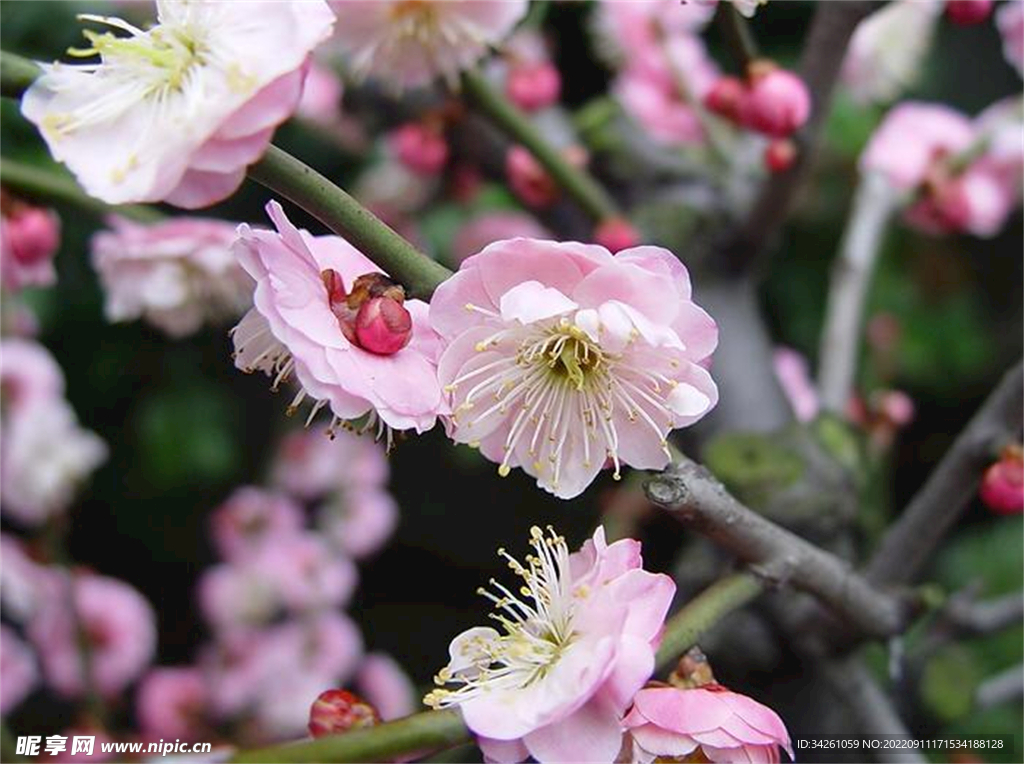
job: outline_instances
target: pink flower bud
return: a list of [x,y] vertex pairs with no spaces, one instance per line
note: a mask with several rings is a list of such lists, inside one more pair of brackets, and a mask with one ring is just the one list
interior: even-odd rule
[[945,7],[945,12],[947,17],[952,23],[960,25],[973,25],[985,21],[990,15],[993,5],[992,0],[947,0]]
[[23,286],[45,286],[53,284],[56,278],[51,260],[59,247],[60,222],[55,213],[50,210],[15,202],[4,213],[2,227],[2,282],[7,288],[17,289]]
[[364,350],[379,355],[392,355],[407,345],[411,337],[412,329],[412,317],[400,301],[389,297],[373,297],[360,307],[355,322],[355,331],[358,343]]
[[768,68],[767,63],[752,75],[748,90],[739,102],[739,117],[741,124],[751,129],[773,137],[787,137],[804,124],[810,115],[811,103],[810,95],[804,82],[792,72],[776,68]]
[[1024,511],[1024,452],[1018,444],[1005,449],[1000,459],[986,470],[981,483],[980,494],[982,501],[989,509],[998,514],[1018,514]]
[[972,206],[964,185],[959,179],[943,179],[927,184],[923,196],[903,212],[907,222],[922,231],[935,235],[966,231],[972,216]]
[[323,691],[311,706],[308,728],[312,737],[317,738],[350,730],[371,727],[380,723],[380,716],[374,707],[351,692],[338,689]]
[[886,390],[879,395],[877,400],[873,402],[878,413],[890,423],[898,427],[906,426],[913,420],[916,410],[912,399],[905,392],[898,390]]
[[532,112],[549,106],[558,101],[561,91],[561,78],[557,69],[548,62],[533,63],[517,65],[510,70],[506,83],[506,94],[521,109]]
[[797,148],[793,141],[784,138],[771,141],[766,148],[764,154],[764,158],[765,164],[769,171],[775,173],[784,171],[790,168],[797,157]]
[[434,175],[441,171],[447,162],[449,154],[448,146],[440,129],[436,126],[419,123],[407,123],[395,130],[390,137],[391,146],[400,162],[412,171],[422,175]]
[[548,207],[558,198],[559,192],[558,186],[534,157],[531,152],[521,145],[513,145],[506,155],[505,169],[512,189],[524,203],[532,207]]
[[640,243],[640,233],[628,221],[622,218],[615,217],[606,219],[599,224],[595,230],[594,235],[595,242],[605,247],[613,253],[636,246]]
[[745,89],[743,83],[738,78],[730,76],[723,76],[716,80],[706,95],[704,101],[706,108],[713,113],[733,121],[737,121],[741,101],[745,95]]

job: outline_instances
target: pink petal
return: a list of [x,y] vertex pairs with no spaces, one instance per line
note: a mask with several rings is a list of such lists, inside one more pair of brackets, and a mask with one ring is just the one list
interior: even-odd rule
[[598,762],[605,764],[615,760],[621,748],[622,740],[622,731],[616,714],[598,703],[592,702],[585,705],[567,718],[539,729],[524,737],[524,741],[530,753],[540,762]]

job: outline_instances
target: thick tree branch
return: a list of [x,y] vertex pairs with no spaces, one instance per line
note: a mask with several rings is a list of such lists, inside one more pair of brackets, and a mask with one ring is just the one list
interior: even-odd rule
[[799,149],[797,160],[789,170],[772,175],[766,182],[745,223],[734,241],[725,249],[726,267],[730,272],[737,273],[748,270],[763,247],[774,239],[785,220],[798,190],[807,174],[830,107],[831,97],[850,38],[857,24],[878,5],[864,0],[848,0],[844,2],[818,2],[813,22],[805,43],[797,72],[807,85],[811,95],[813,108],[809,121],[796,136]]
[[745,562],[755,574],[770,582],[790,585],[814,595],[843,619],[866,634],[882,637],[899,633],[904,629],[909,616],[909,607],[897,597],[874,588],[850,568],[847,563],[749,510],[734,498],[706,469],[685,457],[680,457],[672,467],[646,484],[647,495],[654,503],[667,508],[687,526],[701,533]]
[[895,195],[884,178],[873,173],[862,177],[858,186],[838,254],[833,266],[824,326],[819,352],[818,383],[822,407],[826,410],[840,414],[844,412],[854,386],[865,303],[888,221],[895,207]]
[[875,584],[902,584],[913,579],[971,498],[976,494],[983,471],[993,461],[997,450],[1019,434],[1024,413],[1024,365],[1019,362],[1003,379],[956,440],[896,522],[889,529],[865,570],[867,578]]

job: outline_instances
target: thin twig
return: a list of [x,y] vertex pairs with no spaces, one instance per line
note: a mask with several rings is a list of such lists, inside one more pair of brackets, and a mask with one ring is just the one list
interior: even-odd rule
[[1024,619],[1024,592],[1016,592],[982,601],[975,601],[972,595],[963,596],[955,595],[950,598],[942,612],[943,625],[954,630],[960,636],[977,636],[990,634],[1021,623]]
[[977,491],[983,471],[993,460],[997,451],[1009,440],[1018,436],[1024,414],[1024,364],[1019,363],[1005,374],[1001,382],[958,437],[896,522],[890,527],[865,570],[867,579],[877,584],[899,584],[911,581],[936,548],[944,535]]
[[731,2],[722,2],[718,4],[715,18],[715,22],[719,29],[726,45],[737,64],[741,75],[745,75],[750,64],[758,58],[758,50],[748,23]]
[[686,525],[701,533],[748,564],[752,572],[771,583],[788,584],[814,595],[844,620],[870,636],[887,636],[899,633],[905,628],[909,615],[909,606],[899,598],[872,586],[850,568],[848,563],[767,520],[743,506],[703,467],[681,455],[673,466],[646,484],[647,495],[654,503],[667,508]]
[[40,68],[34,61],[0,50],[0,95],[12,98],[19,98],[23,93],[42,73]]
[[887,224],[895,207],[896,195],[882,176],[872,173],[862,177],[855,194],[848,221],[832,271],[826,314],[819,352],[818,386],[823,409],[837,413],[844,413],[854,384],[864,307]]
[[975,704],[977,709],[981,710],[1011,702],[1019,701],[1024,695],[1024,665],[1019,664],[984,681],[977,689],[975,695]]

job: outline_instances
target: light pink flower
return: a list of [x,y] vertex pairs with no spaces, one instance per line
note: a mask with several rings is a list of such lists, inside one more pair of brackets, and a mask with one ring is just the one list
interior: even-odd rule
[[7,289],[16,291],[28,286],[49,286],[56,282],[56,274],[53,264],[53,258],[60,245],[60,220],[54,211],[8,199],[4,193],[0,221],[0,285]]
[[696,422],[717,403],[717,388],[704,367],[717,343],[717,326],[692,300],[688,271],[668,250],[651,246],[634,247],[613,255],[601,246],[525,239],[495,242],[464,262],[456,274],[436,289],[431,305],[431,322],[447,343],[437,374],[452,400],[448,434],[457,442],[478,445],[485,456],[498,463],[501,475],[520,465],[541,487],[565,499],[580,494],[610,459],[617,477],[622,462],[643,469],[660,469],[668,463],[667,432]]
[[510,100],[525,111],[536,111],[547,107],[557,102],[561,92],[561,77],[559,71],[552,63],[545,61],[538,63],[523,63],[512,66],[508,73],[506,81],[506,93]]
[[45,347],[34,341],[19,338],[5,337],[0,343],[0,384],[3,394],[3,412],[5,419],[40,403],[48,403],[64,398],[64,375],[56,361]]
[[67,164],[88,193],[110,203],[165,201],[186,208],[204,207],[231,195],[243,180],[246,167],[262,156],[276,126],[293,113],[301,93],[305,61],[314,47],[329,35],[335,18],[324,1],[232,2],[161,0],[158,4],[158,25],[144,31],[120,19],[88,15],[79,18],[111,27],[129,35],[87,33],[91,50],[102,59],[99,64],[50,64],[22,98],[22,114],[38,126],[55,159]]
[[367,654],[357,672],[355,682],[360,694],[377,710],[383,721],[391,721],[414,713],[417,707],[416,689],[411,679],[393,658],[385,653],[376,652]]
[[389,143],[398,160],[413,172],[425,175],[435,175],[443,169],[448,159],[449,151],[441,125],[430,124],[422,122],[409,122],[398,127],[389,137]]
[[332,269],[350,290],[358,276],[382,271],[343,239],[335,236],[314,237],[293,227],[277,202],[270,202],[266,208],[278,231],[256,231],[243,224],[234,250],[243,267],[257,282],[254,305],[233,332],[237,366],[244,370],[258,369],[275,375],[278,383],[294,372],[302,388],[292,406],[309,396],[317,401],[316,409],[328,403],[336,419],[349,420],[374,412],[388,428],[430,430],[443,403],[434,368],[440,344],[427,322],[427,304],[414,298],[403,303],[414,321],[411,342],[393,355],[378,355],[362,349],[347,339],[334,312],[323,273]]
[[460,72],[470,67],[487,52],[488,48],[501,42],[526,13],[528,3],[524,0],[504,0],[500,2],[485,0],[422,0],[412,3],[401,0],[336,0],[334,5],[343,18],[336,28],[335,41],[357,75],[378,77],[400,88],[425,85],[442,76],[451,83],[456,82]]
[[29,646],[22,641],[15,631],[6,625],[0,625],[0,713],[5,717],[29,695],[39,682],[39,675],[35,657]]
[[970,121],[957,111],[942,105],[917,102],[903,102],[889,112],[871,138],[860,159],[861,172],[878,172],[883,174],[895,188],[901,191],[910,191],[922,184],[936,159],[967,150],[976,138],[976,133]]
[[208,700],[207,681],[199,668],[187,666],[183,667],[157,667],[150,670],[140,681],[136,698],[135,712],[142,732],[149,736],[171,739],[179,738],[187,740],[198,739],[203,735],[203,721],[206,715]]
[[0,601],[2,601],[4,615],[19,623],[26,623],[39,608],[51,586],[54,569],[38,564],[28,556],[22,543],[16,536],[0,533]]
[[501,210],[484,212],[464,224],[456,233],[452,242],[452,258],[459,263],[495,241],[520,237],[525,238],[550,238],[551,234],[531,215],[521,212]]
[[648,764],[662,757],[688,757],[699,749],[709,762],[780,762],[780,745],[793,759],[793,752],[785,725],[774,711],[746,696],[732,692],[721,686],[712,684],[692,689],[681,689],[674,687],[653,687],[640,690],[635,696],[632,709],[623,721],[633,740],[633,762]]
[[1014,0],[1002,4],[996,12],[995,20],[1003,41],[1003,52],[1007,60],[1020,74],[1024,74],[1024,4],[1018,0]]
[[679,36],[689,36],[698,32],[708,23],[715,13],[714,5],[691,2],[683,4],[670,0],[631,0],[627,3],[616,0],[604,0],[598,4],[595,14],[595,27],[599,51],[615,65],[629,64],[633,57],[660,46],[663,39]]
[[[136,590],[123,581],[88,573],[77,573],[70,577],[63,577],[28,625],[28,635],[39,654],[47,683],[63,695],[71,697],[81,696],[86,690],[78,641],[78,622],[82,626],[90,645],[92,679],[98,692],[106,696],[116,696],[140,675],[153,659],[157,640],[155,615],[148,601]],[[72,602],[77,613],[77,619],[69,606]]]
[[450,645],[451,662],[436,677],[439,685],[454,685],[455,689],[436,689],[424,701],[435,708],[458,706],[468,727],[475,733],[486,758],[491,761],[522,761],[529,755],[540,761],[610,762],[617,757],[622,739],[620,720],[633,697],[654,670],[654,653],[676,585],[667,576],[643,571],[639,542],[626,539],[607,546],[602,527],[578,551],[570,556],[563,538],[531,529],[532,553],[525,567],[502,551],[522,583],[509,588],[493,583],[497,593],[484,595],[494,602],[504,633],[488,627],[474,627],[457,636]]
[[321,505],[317,513],[317,525],[326,538],[348,555],[358,559],[371,555],[380,549],[392,534],[398,522],[399,514],[396,502],[385,490],[369,487],[353,487],[340,490]]
[[279,543],[282,537],[298,535],[303,528],[304,518],[302,508],[286,496],[251,487],[243,487],[236,490],[212,515],[210,521],[214,545],[223,559],[233,561],[255,553],[265,545]]
[[323,426],[290,431],[279,444],[272,469],[272,484],[296,497],[305,500],[317,499],[334,490],[363,490],[383,487],[388,480],[389,466],[383,448],[369,439],[344,430],[338,431],[332,439]]
[[238,265],[230,249],[237,236],[235,224],[213,219],[182,217],[147,225],[114,216],[109,219],[110,230],[95,233],[91,243],[92,260],[105,293],[105,312],[108,320],[116,322],[143,318],[173,337],[181,337],[194,333],[205,323],[237,318],[251,305],[252,281]]
[[773,354],[773,364],[776,377],[793,410],[796,419],[801,422],[810,421],[817,416],[820,404],[816,390],[810,378],[807,360],[802,354],[788,347],[777,347]]
[[314,123],[327,127],[335,126],[341,117],[341,104],[344,91],[344,87],[341,79],[330,66],[320,63],[315,59],[311,59],[307,72],[301,97],[297,109],[297,115]]

